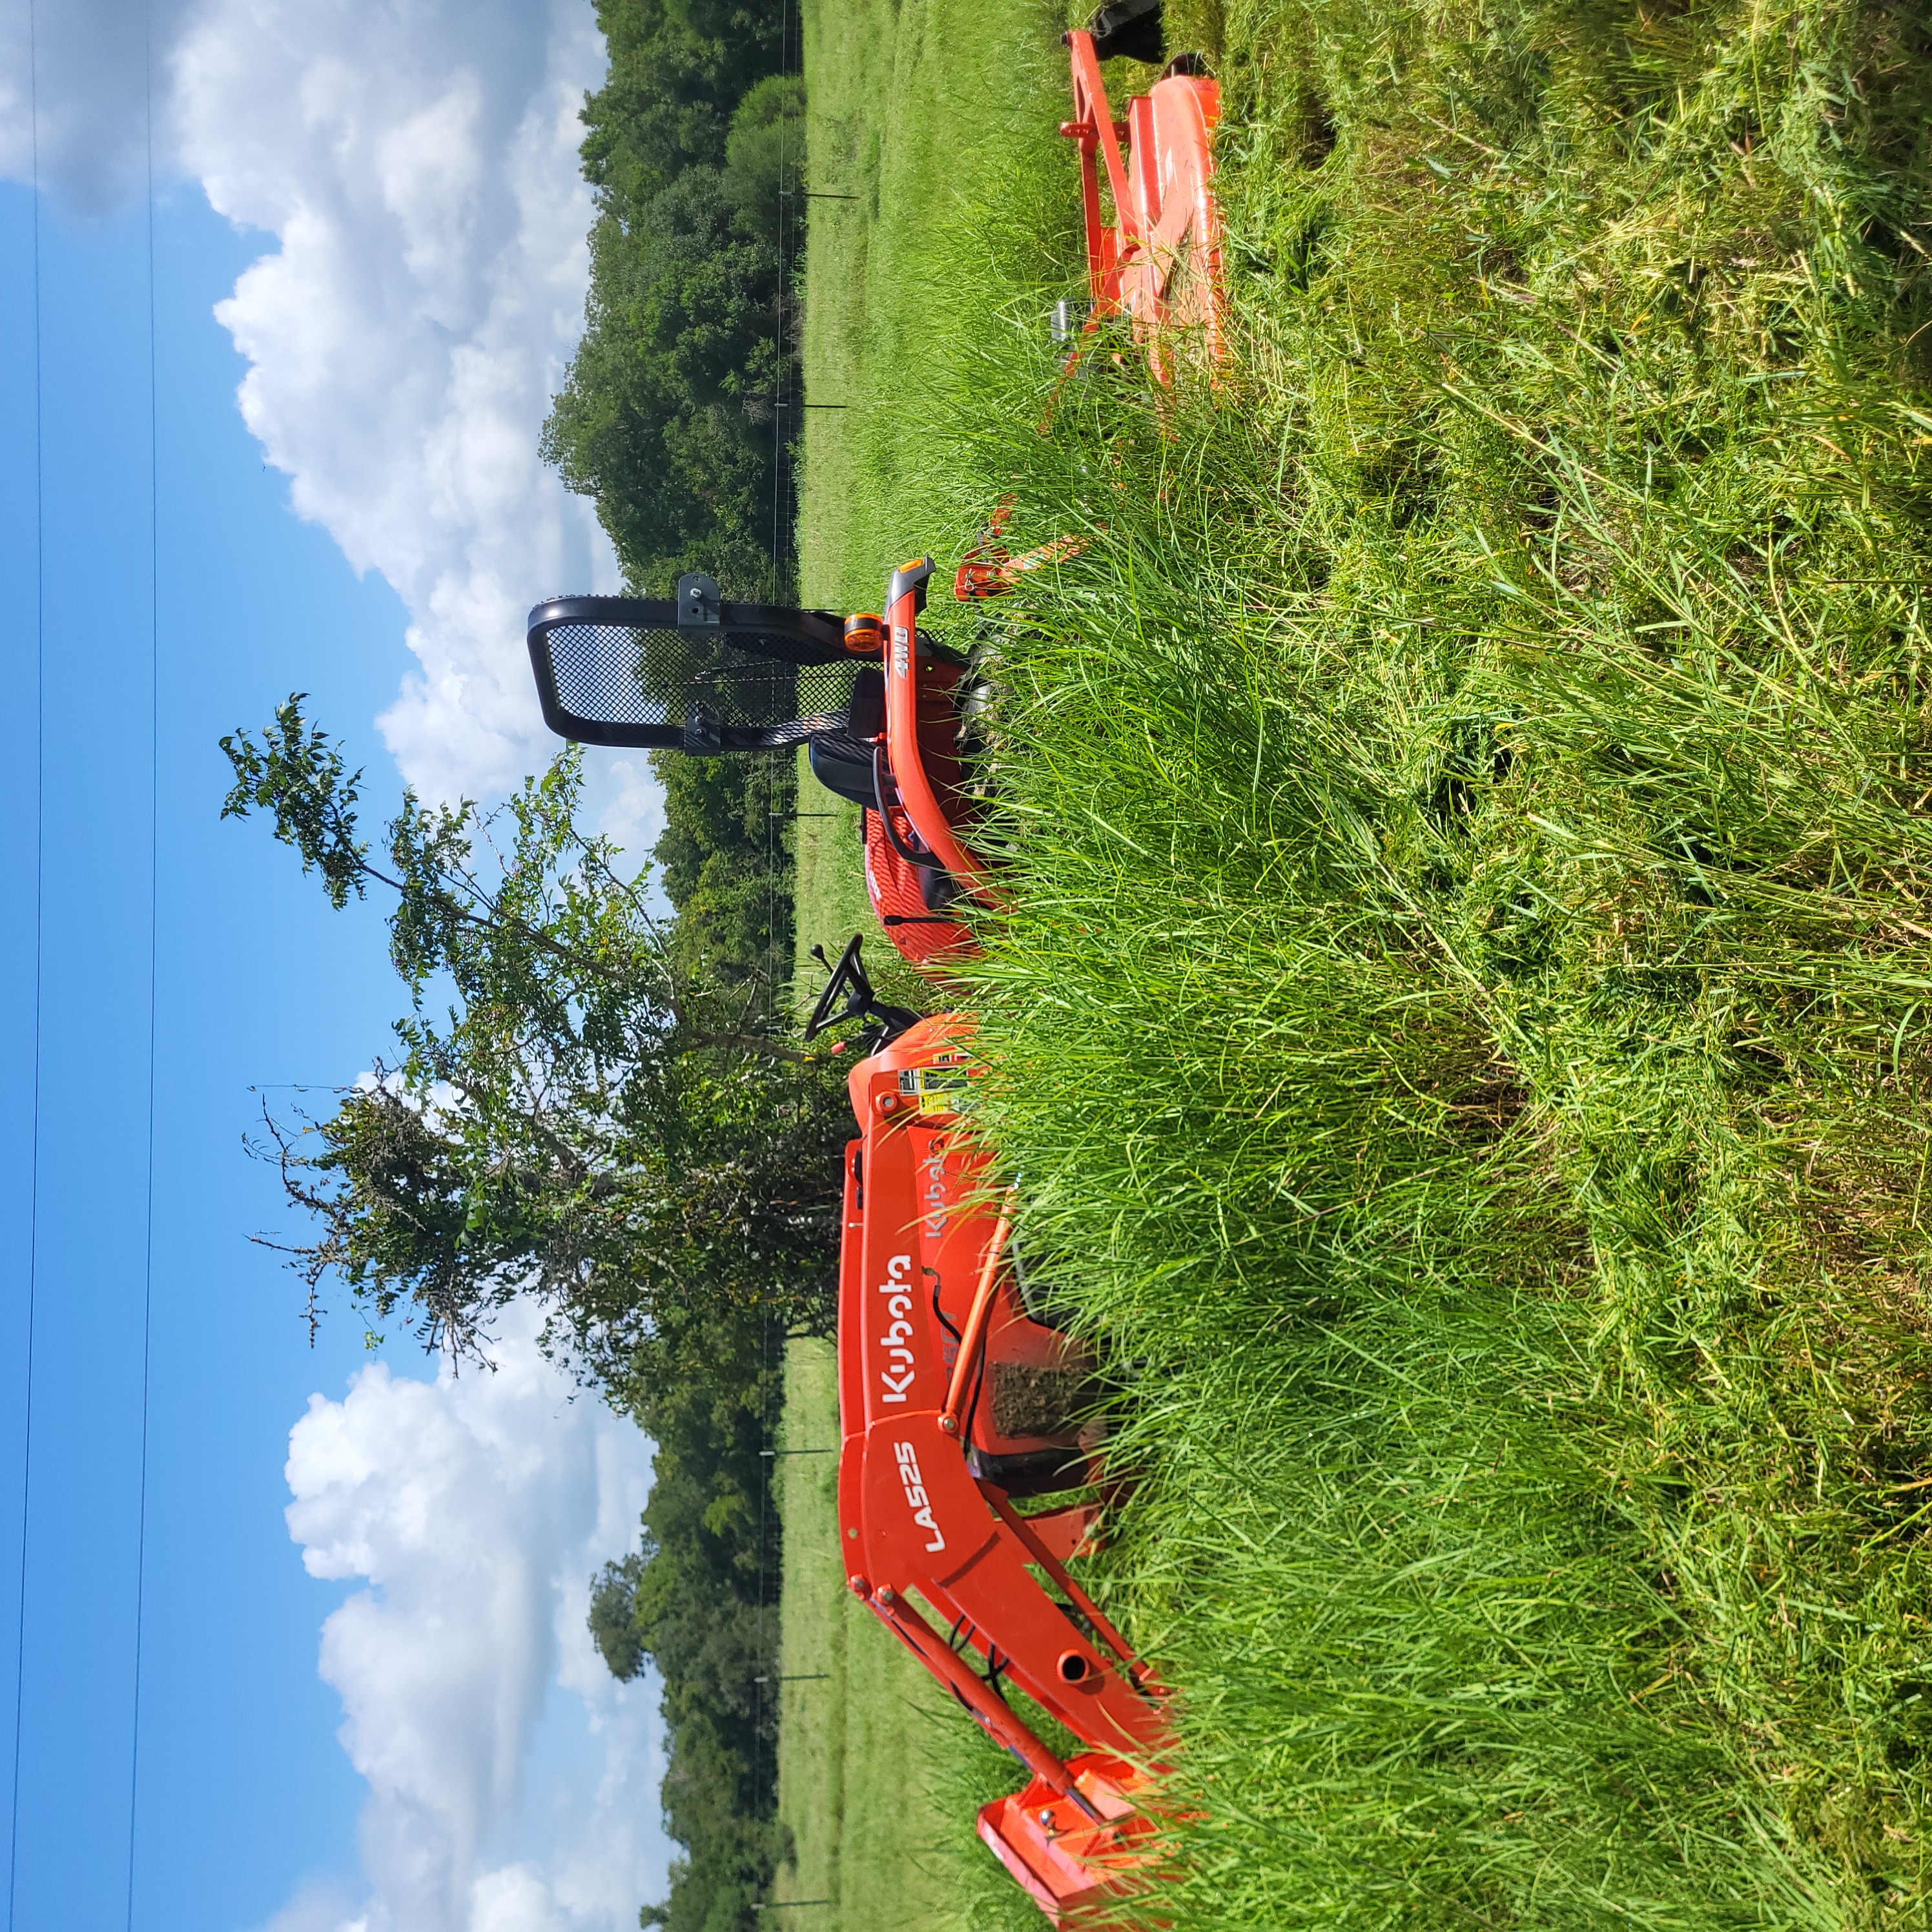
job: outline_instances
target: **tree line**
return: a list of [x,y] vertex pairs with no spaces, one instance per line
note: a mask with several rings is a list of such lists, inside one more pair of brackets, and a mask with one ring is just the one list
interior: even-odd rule
[[[802,83],[784,73],[775,10],[613,0],[598,10],[611,57],[607,85],[586,103],[584,170],[598,196],[584,338],[545,429],[543,450],[572,488],[592,496],[633,592],[666,593],[684,569],[703,568],[735,595],[784,602],[792,587],[792,430],[784,405],[798,393],[784,186],[801,178]],[[666,1828],[686,1853],[673,1867],[668,1898],[640,1916],[672,1932],[748,1932],[789,1844],[776,1817],[776,1702],[757,1681],[773,1675],[781,1542],[764,1458],[781,1406],[784,1336],[829,1323],[836,1232],[820,1254],[782,1257],[816,1292],[806,1306],[722,1306],[704,1326],[701,1365],[686,1350],[677,1373],[631,1374],[611,1394],[650,1435],[657,1452],[640,1548],[596,1580],[590,1628],[609,1668],[622,1678],[653,1665],[661,1680],[668,1761],[662,1794]],[[781,829],[796,800],[790,759],[696,759],[669,754],[652,760],[665,795],[665,830],[652,854],[675,915],[664,936],[664,964],[675,979],[740,1000],[750,1023],[778,1034],[793,945],[791,874]],[[844,1120],[835,1095],[826,1145],[786,1150],[832,1178]]]
[[780,602],[791,580],[793,401],[798,392],[793,271],[796,224],[786,191],[802,184],[803,82],[783,70],[784,8],[724,0],[602,0],[597,11],[610,56],[607,83],[586,100],[583,170],[596,194],[585,334],[544,431],[543,451],[572,488],[592,496],[630,586],[639,593],[668,589],[682,570],[704,568],[733,595]]

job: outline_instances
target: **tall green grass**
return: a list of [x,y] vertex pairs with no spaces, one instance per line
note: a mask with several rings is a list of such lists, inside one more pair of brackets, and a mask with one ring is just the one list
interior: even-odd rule
[[[1140,1478],[1108,1564],[1113,1594],[1180,1690],[1171,1876],[1144,1909],[1166,1926],[1831,1927],[1924,1923],[1932,1669],[1927,1656],[1932,1461],[1924,1226],[1932,1090],[1932,746],[1928,746],[1928,50],[1916,15],[1850,6],[1622,7],[1235,8],[1220,52],[1233,113],[1224,148],[1239,347],[1226,370],[1156,391],[1129,345],[1062,382],[1036,320],[1067,271],[1046,236],[962,333],[908,503],[959,543],[991,502],[1011,502],[1016,547],[1076,535],[1080,550],[982,618],[1000,695],[1000,785],[1011,895],[973,985],[989,1075],[985,1122],[1064,1285],[1132,1376],[1116,1454]],[[962,220],[959,273],[992,254]]]

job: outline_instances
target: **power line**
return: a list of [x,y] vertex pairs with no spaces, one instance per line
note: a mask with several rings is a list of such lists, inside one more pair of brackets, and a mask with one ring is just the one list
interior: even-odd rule
[[40,184],[38,166],[37,5],[28,0],[34,486],[35,494],[36,712],[34,812],[34,936],[32,1069],[30,1090],[29,1242],[16,1628],[16,1689],[12,1757],[8,1890],[8,1925],[14,1931],[17,1892],[17,1858],[24,1688],[25,1618],[27,1593],[39,1220],[40,1092],[44,928],[45,721],[44,549],[40,293]]

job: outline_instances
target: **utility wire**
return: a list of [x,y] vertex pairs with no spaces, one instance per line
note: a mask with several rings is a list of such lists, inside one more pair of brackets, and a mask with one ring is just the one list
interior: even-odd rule
[[38,166],[37,6],[28,0],[35,542],[36,718],[34,783],[34,936],[32,1070],[30,1091],[29,1240],[16,1630],[16,1682],[10,1812],[8,1900],[8,1932],[14,1932],[16,1900],[27,1588],[39,1223],[40,1092],[44,863],[45,671],[40,285],[40,185]]

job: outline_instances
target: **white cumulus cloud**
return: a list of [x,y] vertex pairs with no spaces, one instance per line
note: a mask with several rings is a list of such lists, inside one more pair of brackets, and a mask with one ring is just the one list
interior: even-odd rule
[[360,1371],[340,1401],[316,1395],[290,1434],[289,1526],[311,1576],[364,1582],[322,1624],[320,1673],[343,1700],[343,1744],[370,1789],[360,1827],[366,1897],[325,1884],[304,1887],[272,1924],[280,1932],[616,1932],[664,1889],[669,1848],[658,1823],[663,1746],[654,1688],[610,1678],[584,1623],[591,1573],[631,1546],[649,1484],[649,1447],[634,1428],[591,1397],[572,1402],[571,1384],[537,1349],[533,1323],[520,1316],[507,1323],[490,1371],[443,1372],[433,1384],[395,1377],[381,1364]]
[[605,55],[588,0],[460,0],[392,8],[359,0],[208,0],[171,56],[179,160],[224,216],[278,237],[280,248],[250,266],[217,314],[251,365],[240,394],[244,417],[274,465],[290,475],[296,508],[327,529],[356,569],[380,571],[410,610],[409,643],[422,665],[380,722],[404,776],[431,795],[495,794],[548,755],[522,641],[529,605],[561,590],[614,588],[616,567],[586,500],[569,494],[538,458],[538,434],[581,330],[592,202],[578,171],[582,97],[601,80]]
[[[539,430],[581,332],[592,200],[578,172],[579,107],[606,64],[590,0],[0,0],[0,176],[38,179],[70,216],[104,214],[142,191],[151,116],[157,181],[194,180],[220,214],[274,240],[217,311],[249,365],[239,404],[300,513],[326,528],[357,570],[379,572],[397,590],[410,615],[406,640],[420,663],[380,722],[404,777],[430,797],[497,796],[556,748],[540,722],[522,639],[527,608],[557,592],[616,589],[618,568],[587,500],[568,494],[538,456]],[[640,764],[627,774],[592,752],[588,808],[616,836],[644,836],[660,814],[662,790]]]
[[146,172],[150,82],[154,84],[156,162],[164,170],[169,164],[169,61],[194,0],[5,0],[0,5],[0,174],[22,182],[38,176],[64,210],[88,217],[108,212],[142,189]]
[[604,832],[626,852],[641,856],[649,854],[666,827],[664,788],[652,774],[644,753],[610,757],[598,776],[603,795],[601,822]]

